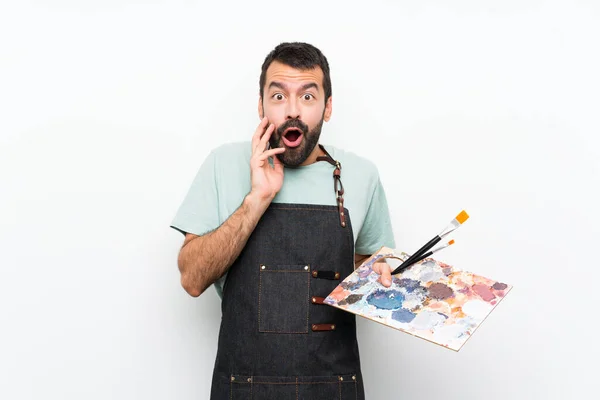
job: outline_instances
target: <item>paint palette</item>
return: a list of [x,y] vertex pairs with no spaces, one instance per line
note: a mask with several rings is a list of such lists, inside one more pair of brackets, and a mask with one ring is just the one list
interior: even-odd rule
[[485,319],[512,288],[511,285],[486,278],[469,272],[457,270],[451,266],[431,258],[427,258],[411,266],[401,273],[394,275],[392,285],[387,288],[377,281],[380,275],[372,270],[373,263],[383,258],[394,269],[409,257],[407,253],[397,254],[393,249],[382,247],[379,251],[370,257],[327,296],[324,303],[413,335],[453,350],[458,351]]

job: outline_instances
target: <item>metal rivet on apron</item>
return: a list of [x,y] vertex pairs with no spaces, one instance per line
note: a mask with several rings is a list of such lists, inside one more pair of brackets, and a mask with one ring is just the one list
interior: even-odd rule
[[317,327],[316,325],[312,325],[312,329],[314,330],[318,328]]
[[314,303],[316,302],[316,298],[314,296],[312,299],[313,304]]
[[313,271],[312,273],[313,277],[317,277],[318,273],[317,271]]
[[356,376],[354,374],[352,377],[353,380],[356,380]]
[[310,267],[306,266],[305,265],[304,270],[308,270],[309,268]]
[[345,227],[346,225],[346,223],[344,222],[342,222],[342,226]]
[[335,325],[331,325],[331,329],[335,329]]
[[252,378],[248,378],[247,380],[248,382],[252,382]]
[[343,381],[343,377],[340,376],[339,379],[341,381]]
[[231,381],[235,381],[235,377],[233,375],[231,378]]
[[261,265],[261,269],[265,270],[264,269],[267,267],[265,265]]
[[340,274],[336,272],[335,275],[335,279],[339,279],[340,275]]

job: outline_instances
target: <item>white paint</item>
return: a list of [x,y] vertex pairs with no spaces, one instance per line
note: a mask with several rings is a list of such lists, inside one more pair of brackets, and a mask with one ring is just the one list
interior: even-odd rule
[[471,316],[477,319],[481,319],[486,317],[489,314],[493,307],[492,305],[483,301],[479,300],[469,300],[462,306],[462,310],[466,315]]
[[418,330],[426,330],[431,329],[441,324],[446,320],[445,316],[439,313],[431,311],[426,310],[418,313],[411,323],[413,327]]
[[409,310],[422,305],[425,298],[425,291],[421,290],[412,290],[411,292],[407,292],[403,287],[402,292],[405,293],[405,298],[402,304],[402,307]]
[[464,336],[468,330],[468,327],[462,324],[458,323],[456,324],[448,325],[437,327],[433,334],[433,340],[438,341],[441,343],[447,343],[451,347],[460,346],[459,340],[463,334]]

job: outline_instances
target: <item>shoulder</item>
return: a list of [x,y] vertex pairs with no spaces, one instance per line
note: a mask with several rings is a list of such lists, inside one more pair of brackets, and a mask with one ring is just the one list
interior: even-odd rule
[[356,176],[369,181],[376,180],[379,178],[379,173],[378,168],[374,161],[364,155],[337,147],[328,145],[324,145],[325,149],[329,152],[334,159],[340,162],[343,176],[345,170],[350,176]]
[[222,144],[212,148],[208,152],[204,161],[204,164],[211,167],[217,174],[220,172],[226,173],[232,171],[242,169],[246,166],[249,166],[249,162],[251,155],[251,142],[247,141],[242,142],[231,142]]
[[209,154],[217,160],[234,160],[242,158],[249,159],[251,155],[251,141],[239,141],[237,142],[233,142],[225,143],[213,148]]

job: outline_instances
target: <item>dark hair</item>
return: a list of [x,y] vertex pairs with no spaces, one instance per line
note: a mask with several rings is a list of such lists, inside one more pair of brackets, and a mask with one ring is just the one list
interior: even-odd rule
[[266,81],[266,72],[268,68],[273,61],[277,61],[294,68],[302,70],[312,69],[319,66],[323,72],[323,86],[325,94],[325,103],[332,94],[329,65],[327,59],[320,50],[311,44],[299,42],[285,42],[278,45],[267,55],[263,63],[259,82],[260,88],[260,97],[262,98],[264,94],[264,88]]

